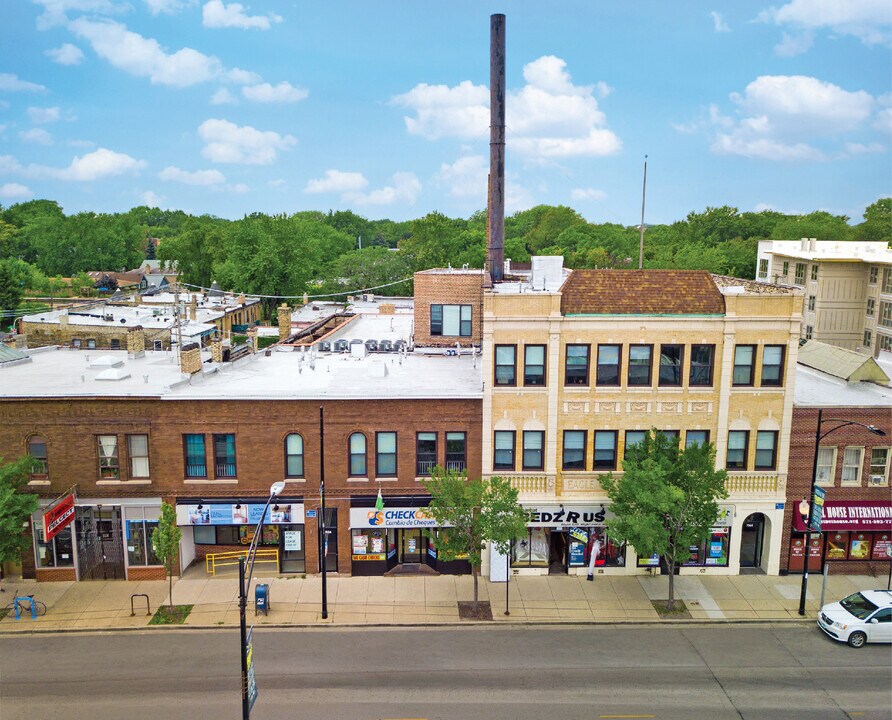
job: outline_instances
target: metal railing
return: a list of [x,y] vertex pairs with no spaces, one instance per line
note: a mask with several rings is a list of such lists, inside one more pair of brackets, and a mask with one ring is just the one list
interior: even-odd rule
[[437,465],[436,461],[426,461],[418,460],[416,464],[416,476],[427,476],[431,475],[432,469]]
[[217,462],[215,465],[215,478],[232,478],[236,477],[236,464],[227,462]]
[[186,477],[193,478],[203,478],[207,476],[207,467],[205,463],[186,463]]
[[[242,550],[208,554],[205,558],[206,562],[206,572],[214,576],[218,567],[238,566],[240,557],[247,559],[249,549]],[[271,563],[275,563],[278,569],[279,555],[279,549],[257,549],[254,555],[256,563],[266,562]]]
[[462,471],[466,469],[466,460],[446,460],[446,469],[449,470]]

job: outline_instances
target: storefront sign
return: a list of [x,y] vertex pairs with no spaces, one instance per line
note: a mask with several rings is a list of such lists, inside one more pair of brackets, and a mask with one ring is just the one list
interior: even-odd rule
[[363,554],[359,555],[355,554],[351,557],[353,561],[385,561],[385,554]]
[[531,513],[531,518],[528,523],[528,527],[592,526],[604,524],[605,520],[613,516],[603,504],[590,506],[563,504],[565,505],[524,507]]
[[64,497],[53,507],[44,514],[44,533],[47,541],[53,538],[73,521],[75,516],[75,498],[73,493]]
[[425,508],[409,507],[390,507],[383,510],[378,510],[374,508],[350,508],[350,528],[358,528],[376,527],[387,528],[403,528],[436,527],[437,523]]
[[[265,504],[243,503],[213,503],[215,504],[177,505],[177,525],[256,525],[260,520]],[[280,503],[269,508],[264,518],[264,524],[304,524],[304,503]]]
[[822,525],[822,530],[892,530],[892,503],[885,503],[873,501],[826,501],[824,505]]

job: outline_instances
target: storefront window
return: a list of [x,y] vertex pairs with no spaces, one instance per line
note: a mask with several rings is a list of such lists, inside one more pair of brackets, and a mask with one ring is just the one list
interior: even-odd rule
[[548,540],[545,528],[530,528],[527,537],[517,540],[512,544],[511,555],[512,567],[548,567]]
[[152,534],[158,523],[160,508],[150,506],[148,507],[128,507],[124,510],[126,515],[125,528],[125,538],[128,556],[128,565],[133,566],[161,565],[155,553],[152,544]]
[[72,567],[74,563],[74,556],[72,546],[72,531],[71,526],[67,527],[50,540],[46,541],[41,517],[33,520],[36,563],[37,568]]
[[697,566],[726,567],[728,563],[728,552],[730,537],[729,528],[725,527],[711,529],[710,533],[706,540],[696,545],[690,546],[691,558],[683,565],[688,566]]
[[829,533],[827,536],[827,543],[825,556],[827,560],[846,560],[848,552],[849,533]]

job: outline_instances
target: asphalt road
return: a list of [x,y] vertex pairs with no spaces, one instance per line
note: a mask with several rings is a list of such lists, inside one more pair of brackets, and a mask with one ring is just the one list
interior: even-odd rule
[[[277,718],[310,719],[448,718],[480,720],[593,720],[631,718],[723,720],[729,718],[803,720],[892,718],[892,648],[888,645],[866,646],[858,651],[825,638],[814,626],[762,625],[515,627],[256,629],[254,641],[259,697],[251,717],[261,720]],[[238,630],[167,631],[0,636],[0,719],[5,720],[63,718],[67,720],[144,719],[234,720],[240,717]]]

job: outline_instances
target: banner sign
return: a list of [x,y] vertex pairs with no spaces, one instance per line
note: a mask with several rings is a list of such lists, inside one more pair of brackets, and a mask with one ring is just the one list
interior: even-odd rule
[[45,512],[43,517],[45,538],[47,542],[54,537],[72,522],[75,516],[75,498],[73,492],[63,498],[59,502],[49,510]]
[[892,530],[892,504],[888,503],[864,501],[826,501],[823,507],[822,529],[831,531],[842,530]]
[[350,528],[365,528],[370,527],[395,528],[438,527],[433,517],[429,515],[426,508],[410,507],[389,507],[382,510],[378,510],[374,508],[350,508]]
[[[177,505],[177,525],[255,525],[260,521],[265,503],[258,504],[250,503],[206,503],[195,505]],[[304,524],[304,503],[280,503],[270,507],[264,518],[264,524]]]
[[254,707],[258,694],[258,690],[257,686],[253,660],[253,627],[250,627],[246,639],[247,675],[247,691],[249,706],[249,711]]
[[822,487],[815,486],[813,489],[813,500],[811,510],[810,529],[815,532],[822,532],[822,517],[826,492]]

